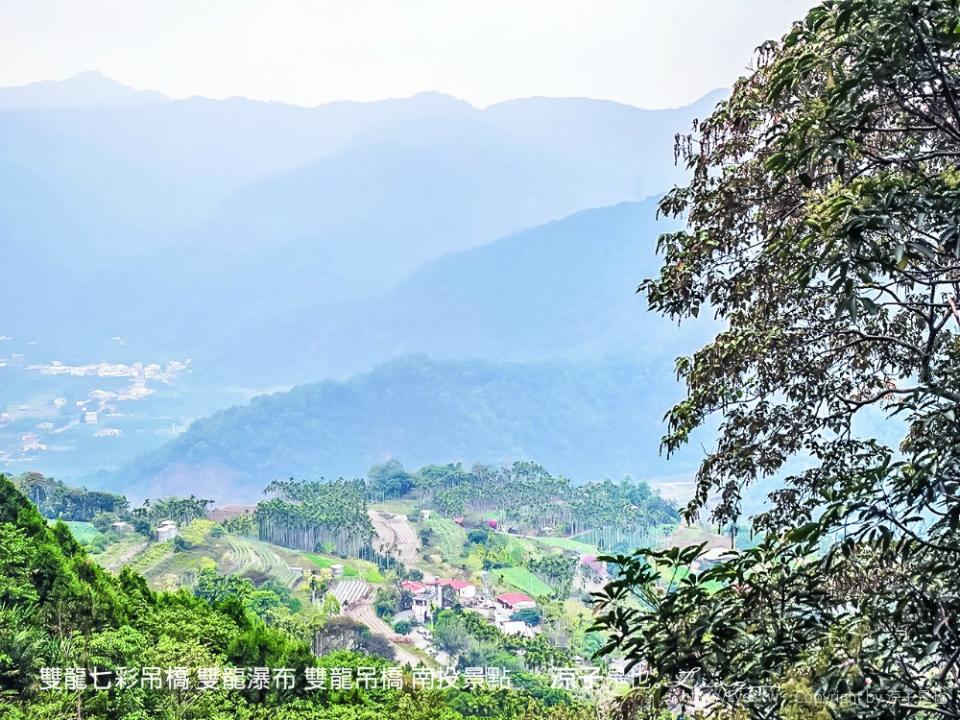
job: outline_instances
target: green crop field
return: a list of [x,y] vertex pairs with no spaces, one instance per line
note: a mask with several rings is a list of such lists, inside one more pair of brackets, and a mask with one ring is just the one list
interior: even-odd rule
[[213,521],[205,519],[195,519],[181,529],[180,533],[185,540],[192,544],[197,545],[204,543],[215,524]]
[[368,505],[368,509],[374,511],[380,511],[403,515],[408,515],[414,510],[414,502],[406,500],[397,500],[395,501],[388,501],[380,503],[372,503]]
[[[72,521],[64,521],[64,523],[70,530],[74,538],[82,545],[88,544],[102,535],[90,522]],[[54,524],[56,520],[48,520],[48,524]]]
[[173,546],[172,541],[165,541],[150,544],[141,552],[131,559],[132,560],[125,565],[139,574],[147,574],[150,570],[163,561],[173,553]]
[[519,567],[510,567],[492,570],[491,574],[503,582],[535,598],[542,596],[549,595],[552,591],[551,587],[545,583],[533,574],[527,568]]
[[427,522],[427,526],[434,532],[434,541],[439,549],[445,561],[451,563],[460,563],[464,554],[464,544],[467,539],[467,533],[461,526],[449,519],[440,517],[434,514]]

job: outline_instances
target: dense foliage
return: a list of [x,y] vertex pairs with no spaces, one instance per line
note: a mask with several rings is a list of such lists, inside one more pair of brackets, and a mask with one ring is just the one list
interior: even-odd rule
[[14,477],[13,482],[19,490],[33,502],[45,517],[74,521],[90,521],[99,513],[120,513],[127,509],[128,504],[125,498],[115,494],[70,487],[61,482],[38,473],[30,472]]
[[[652,669],[651,685],[708,683],[718,687],[772,687],[770,694],[716,694],[715,712],[734,709],[748,717],[960,718],[960,477],[957,472],[960,443],[960,174],[960,7],[952,0],[830,0],[815,8],[781,40],[761,47],[756,70],[736,84],[731,97],[677,146],[692,172],[692,180],[663,199],[662,212],[686,217],[688,229],[661,237],[664,269],[642,286],[653,308],[678,319],[711,309],[727,327],[697,354],[677,362],[688,396],[670,412],[664,446],[672,453],[712,416],[721,418],[719,441],[704,459],[688,514],[695,515],[715,496],[714,520],[739,523],[744,488],[768,476],[782,481],[763,512],[749,522],[765,539],[755,547],[702,573],[692,573],[665,595],[653,587],[662,570],[690,563],[698,550],[649,552],[621,559],[625,576],[608,587],[602,625],[616,632],[612,643]],[[797,690],[830,698],[815,704],[797,701]]]

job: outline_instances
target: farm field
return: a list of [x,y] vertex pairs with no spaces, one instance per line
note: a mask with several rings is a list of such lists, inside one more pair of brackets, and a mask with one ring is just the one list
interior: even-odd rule
[[128,567],[139,574],[148,575],[150,570],[168,557],[173,554],[173,545],[172,541],[150,543],[123,565]]
[[222,560],[229,566],[228,574],[243,575],[251,572],[267,574],[292,590],[302,578],[302,570],[296,569],[298,560],[290,557],[293,553],[261,541],[232,535],[224,535],[222,539],[228,549]]
[[[63,521],[65,525],[69,528],[74,538],[82,545],[87,545],[103,534],[93,526],[91,522],[71,521]],[[56,521],[50,519],[49,524],[55,524]]]
[[356,579],[338,580],[329,592],[336,598],[342,608],[346,608],[350,605],[356,603],[366,596],[370,590],[370,585],[363,580]]
[[118,571],[147,547],[148,541],[142,536],[137,533],[124,536],[117,541],[107,545],[102,552],[93,554],[92,557],[100,564],[107,569],[114,572]]
[[461,526],[449,519],[438,516],[434,514],[424,525],[430,528],[434,535],[434,540],[445,562],[453,564],[460,564],[464,555],[464,544],[467,540],[467,533]]
[[500,581],[517,589],[534,598],[550,594],[552,590],[550,586],[545,583],[524,567],[509,567],[492,570],[490,574]]
[[398,500],[396,501],[389,501],[378,503],[371,503],[367,506],[370,511],[378,511],[404,515],[408,515],[414,510],[414,503],[411,501]]

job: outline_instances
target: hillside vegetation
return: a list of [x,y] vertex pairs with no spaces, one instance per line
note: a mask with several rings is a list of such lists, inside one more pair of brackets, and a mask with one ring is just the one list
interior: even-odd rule
[[302,673],[293,688],[202,689],[169,690],[141,684],[108,692],[95,690],[84,671],[82,689],[70,689],[48,674],[43,681],[60,689],[41,690],[40,668],[99,668],[112,679],[121,667],[287,667],[301,670],[310,667],[384,667],[385,661],[342,650],[319,659],[313,656],[310,645],[283,628],[266,624],[252,610],[262,594],[246,582],[204,574],[198,597],[187,592],[157,593],[150,591],[142,578],[128,568],[115,577],[100,569],[77,544],[64,524],[51,527],[5,477],[0,476],[0,691],[5,719],[82,717],[94,720],[134,720],[145,717],[186,720],[380,720],[386,716],[402,720],[426,720],[437,717],[437,708],[442,706],[444,719],[460,720],[459,707],[485,708],[484,716],[505,720],[535,717],[577,720],[593,717],[592,710],[540,684],[540,701],[536,684],[519,691],[451,688],[446,691],[367,689],[305,691]]
[[[613,361],[570,363],[506,364],[481,361],[436,361],[417,356],[400,359],[344,381],[325,381],[255,398],[247,405],[225,410],[194,423],[187,432],[150,454],[97,482],[117,488],[136,487],[141,494],[155,496],[191,492],[209,492],[214,497],[230,490],[229,500],[256,499],[266,481],[289,477],[359,477],[373,464],[398,456],[415,467],[454,458],[502,463],[534,459],[548,467],[561,468],[574,482],[629,475],[636,477],[656,476],[663,469],[658,454],[659,420],[671,397],[658,376],[668,371],[666,365]],[[681,456],[673,464],[673,473],[687,467]]]

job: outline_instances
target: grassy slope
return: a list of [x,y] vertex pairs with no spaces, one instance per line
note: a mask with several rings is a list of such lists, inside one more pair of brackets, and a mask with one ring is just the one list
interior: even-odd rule
[[534,598],[550,594],[552,590],[549,586],[534,575],[528,569],[521,567],[510,567],[492,570],[491,574],[502,582],[509,585]]
[[426,524],[434,533],[434,543],[439,549],[445,561],[452,564],[461,564],[464,556],[464,544],[467,539],[467,532],[456,523],[451,520],[433,514]]
[[[90,522],[72,521],[65,521],[65,524],[69,527],[74,538],[82,545],[88,544],[102,535]],[[47,523],[52,524],[57,521],[51,520]]]
[[303,557],[307,559],[315,565],[321,568],[328,568],[335,564],[342,564],[344,568],[344,578],[361,578],[373,584],[383,583],[384,579],[375,564],[359,559],[343,559],[332,556],[314,553],[303,553]]

